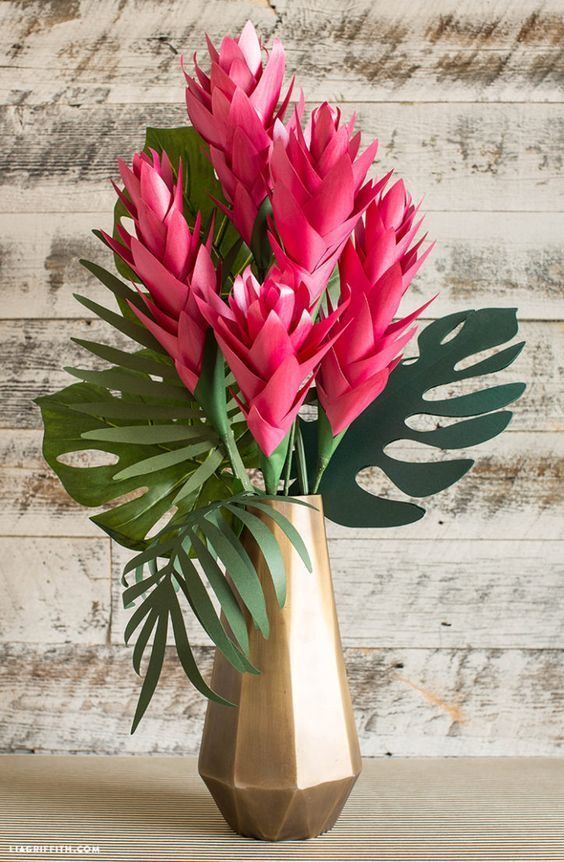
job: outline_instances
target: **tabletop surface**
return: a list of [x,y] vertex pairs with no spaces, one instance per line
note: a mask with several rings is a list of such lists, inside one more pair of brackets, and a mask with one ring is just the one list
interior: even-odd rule
[[227,827],[198,775],[195,758],[46,756],[18,755],[0,757],[0,859],[79,859],[193,862],[255,860],[300,860],[375,860],[420,860],[457,862],[461,860],[564,860],[564,760],[536,758],[373,759],[365,761],[363,772],[336,828],[316,840],[271,844],[238,837]]

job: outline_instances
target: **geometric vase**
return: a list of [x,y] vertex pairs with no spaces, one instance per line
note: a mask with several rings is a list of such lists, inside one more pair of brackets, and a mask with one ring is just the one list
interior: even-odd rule
[[310,573],[282,530],[269,519],[284,556],[288,595],[283,609],[278,606],[270,574],[254,541],[248,537],[244,540],[264,590],[271,632],[267,640],[249,621],[250,659],[261,674],[239,673],[217,650],[211,688],[238,706],[234,708],[209,701],[199,759],[199,772],[229,826],[239,834],[270,841],[312,838],[333,827],[361,770],[360,752],[347,682],[333,592],[321,496],[313,495],[299,498],[317,508],[313,509],[289,503],[280,498],[268,502],[294,524],[307,546],[312,565]]

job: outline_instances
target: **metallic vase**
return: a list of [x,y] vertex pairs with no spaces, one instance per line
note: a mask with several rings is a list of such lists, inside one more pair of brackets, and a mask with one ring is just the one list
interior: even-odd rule
[[226,707],[209,701],[199,760],[199,771],[228,824],[240,834],[270,841],[312,838],[333,827],[361,770],[361,759],[344,664],[332,585],[321,496],[300,497],[316,509],[274,499],[269,503],[290,520],[304,539],[314,568],[310,574],[284,533],[269,519],[286,562],[287,597],[284,609],[279,609],[269,573],[259,550],[249,536],[246,541],[264,589],[270,624],[270,635],[267,640],[249,623],[250,659],[261,671],[261,675],[240,674],[217,651],[211,686],[239,707]]

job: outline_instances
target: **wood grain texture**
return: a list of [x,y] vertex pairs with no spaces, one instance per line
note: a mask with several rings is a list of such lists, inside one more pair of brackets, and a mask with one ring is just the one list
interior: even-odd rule
[[[562,860],[564,853],[562,832],[564,779],[560,762],[543,758],[454,758],[381,758],[364,761],[361,774],[334,829],[312,841],[285,841],[272,845],[239,837],[230,830],[198,775],[195,757],[21,757],[14,755],[1,758],[0,797],[0,861],[7,862],[36,845],[65,846],[82,855],[93,855],[102,862],[159,862],[185,860],[201,862],[262,862],[276,858],[277,862],[362,862],[430,862],[520,862]],[[25,823],[25,838],[20,832]]]
[[[74,380],[62,369],[66,366],[92,367],[94,358],[70,341],[71,327],[63,327],[58,320],[21,320],[16,322],[0,320],[0,396],[3,401],[3,410],[0,416],[0,428],[40,428],[40,411],[32,400],[71,384]],[[519,401],[519,408],[511,427],[514,430],[555,431],[563,428],[562,383],[564,348],[564,327],[559,323],[522,322],[519,337],[526,340],[527,346],[512,366],[495,376],[497,382],[522,380],[534,382]],[[72,320],[72,337],[106,342],[118,345],[127,343],[125,339],[120,340],[107,324],[99,320]],[[437,397],[476,388],[476,383],[471,381],[445,388]]]
[[[543,649],[564,648],[564,541],[499,540],[494,542],[447,538],[435,541],[415,540],[405,531],[402,539],[399,530],[390,530],[397,538],[331,539],[329,546],[334,585],[342,638],[345,646],[379,648],[412,648]],[[123,610],[121,579],[122,568],[132,555],[124,549],[112,546],[113,576],[111,642],[122,646],[125,626],[134,609]],[[211,646],[211,641],[188,610],[185,615],[192,643]],[[169,632],[169,645],[175,642]]]
[[[564,182],[561,175],[564,120],[560,105],[545,103],[495,105],[490,103],[449,104],[395,103],[391,104],[351,103],[344,108],[346,117],[355,112],[367,142],[376,136],[381,142],[374,170],[380,175],[395,167],[417,200],[424,195],[426,211],[525,211],[552,212],[561,210]],[[5,212],[88,212],[111,213],[116,198],[108,180],[116,174],[116,157],[130,158],[132,153],[143,146],[146,125],[170,127],[187,123],[183,105],[92,105],[76,107],[52,103],[42,106],[0,107],[0,131],[6,143],[0,154],[0,209]]]
[[[436,316],[471,307],[510,305],[517,307],[520,319],[559,320],[564,317],[564,255],[561,238],[564,234],[564,214],[542,214],[534,219],[526,212],[448,213],[431,212],[426,215],[425,229],[438,244],[412,284],[405,305],[413,308],[440,292],[431,309]],[[108,293],[92,275],[79,264],[81,258],[93,260],[108,268],[112,267],[111,256],[90,231],[97,225],[109,229],[112,222],[105,212],[37,214],[15,213],[0,215],[0,289],[3,298],[2,315],[4,319],[43,318],[84,318],[89,312],[72,297],[77,292],[103,302]]]
[[[395,539],[415,540],[466,539],[493,541],[502,538],[537,540],[564,538],[563,460],[560,434],[554,433],[513,432],[481,446],[458,452],[461,457],[474,457],[476,462],[470,473],[454,486],[426,501],[404,498],[423,505],[427,512],[422,520],[408,527],[387,529],[351,529],[328,523],[329,537],[353,542],[357,539],[373,539],[379,542]],[[24,536],[99,537],[101,532],[88,520],[97,510],[84,509],[72,501],[43,460],[41,453],[41,432],[37,430],[17,430],[0,429],[0,462],[4,465],[0,475],[0,535]],[[360,483],[372,492],[400,498],[399,494],[376,469],[361,474]],[[404,443],[401,449],[394,443],[395,456],[418,459],[421,452]],[[93,463],[86,453],[83,464]]]
[[2,595],[0,610],[0,642],[99,644],[106,643],[109,633],[111,606],[109,584],[109,573],[111,569],[109,540],[99,536],[95,539],[68,539],[27,537],[23,540],[0,536],[0,588]]
[[61,0],[47,5],[38,0],[25,3],[3,2],[0,23],[0,50],[9,62],[2,74],[0,95],[10,103],[66,102],[74,104],[113,103],[181,103],[184,85],[179,68],[179,55],[205,54],[204,35],[207,31],[217,43],[225,33],[239,33],[247,19],[251,17],[268,44],[274,34],[284,39],[289,74],[296,73],[311,99],[351,99],[367,101],[434,100],[560,100],[563,75],[562,44],[563,36],[562,9],[558,1],[521,0],[517,3],[439,0],[418,4],[405,0],[390,4],[368,0],[275,0],[212,0],[206,3],[165,0],[137,3],[108,0]]
[[[286,43],[288,73],[297,72],[310,104],[327,97],[356,115],[366,137],[379,137],[378,174],[394,166],[416,198],[425,195],[426,227],[438,245],[410,290],[411,307],[439,290],[432,316],[470,307],[518,306],[527,348],[516,364],[497,379],[528,381],[508,434],[462,455],[478,458],[475,469],[457,485],[427,502],[427,517],[408,528],[362,531],[329,526],[335,584],[353,696],[365,755],[562,754],[564,686],[562,666],[563,412],[561,398],[564,361],[562,267],[563,18],[560,0],[478,0],[384,3],[379,0],[143,0],[5,0],[0,8],[0,123],[4,144],[0,156],[0,398],[0,581],[5,599],[0,605],[0,746],[5,750],[183,754],[197,750],[205,704],[169,656],[162,685],[147,718],[134,738],[128,734],[138,690],[129,651],[120,645],[124,619],[117,577],[126,556],[88,521],[89,511],[74,505],[42,460],[39,412],[30,399],[72,383],[62,365],[89,365],[88,356],[70,343],[70,335],[120,343],[106,325],[89,318],[71,296],[75,290],[100,299],[106,293],[78,266],[78,257],[110,261],[89,230],[110,225],[114,195],[108,182],[118,156],[128,157],[143,144],[144,127],[186,123],[179,53],[202,48],[205,30],[215,39],[253,19],[267,42],[276,34]],[[359,480],[368,490],[398,496],[378,470],[367,470]],[[212,653],[203,634],[193,629],[197,655],[209,673]],[[419,447],[398,442],[394,454],[417,461],[426,456]]]
[[[562,651],[415,649],[376,650],[368,648],[347,648],[344,654],[364,756],[504,755],[509,749],[516,755],[556,755],[562,752],[564,686]],[[136,735],[128,735],[140,684],[131,668],[131,651],[123,647],[40,647],[4,645],[1,652],[0,673],[2,708],[0,716],[0,747],[4,751],[192,754],[198,750],[206,701],[188,685],[175,658],[169,653],[163,671],[163,680]],[[211,671],[211,650],[202,646],[194,651],[206,674]]]

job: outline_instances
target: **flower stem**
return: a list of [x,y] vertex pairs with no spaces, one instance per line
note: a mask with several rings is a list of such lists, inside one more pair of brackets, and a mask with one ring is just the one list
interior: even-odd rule
[[313,488],[313,493],[318,493],[323,475],[334,453],[344,436],[346,429],[333,437],[331,426],[325,413],[320,406],[317,424],[318,430],[318,458]]
[[220,247],[227,229],[229,221],[227,216],[225,214],[224,216],[217,234],[215,242],[215,247],[217,250],[219,256],[220,253]]
[[296,422],[295,443],[297,459],[298,474],[302,495],[309,495],[309,487],[306,457],[301,430],[297,420]]
[[296,434],[297,418],[292,426],[290,433],[290,438],[288,450],[288,454],[285,469],[284,483],[283,492],[284,496],[288,496],[292,461],[293,457],[295,434]]

